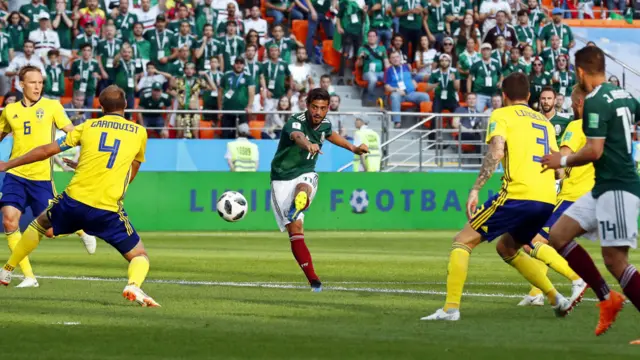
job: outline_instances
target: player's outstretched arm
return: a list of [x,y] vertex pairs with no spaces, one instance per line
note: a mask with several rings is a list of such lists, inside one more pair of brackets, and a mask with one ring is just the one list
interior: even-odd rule
[[331,135],[326,139],[335,145],[339,146],[350,151],[355,154],[359,155],[363,154],[368,153],[368,148],[366,144],[362,144],[358,146],[356,146],[351,143],[342,136],[335,131],[333,131]]
[[582,166],[593,162],[599,159],[603,154],[605,139],[603,138],[587,138],[587,141],[584,147],[577,152],[569,155],[564,155],[558,151],[544,156],[542,160],[543,171],[550,169],[557,169],[567,167],[573,167]]
[[0,162],[0,171],[4,172],[10,169],[23,165],[33,163],[39,161],[44,160],[61,152],[60,145],[56,142],[54,142],[49,144],[37,147],[26,154],[17,158],[11,160],[7,162]]
[[301,148],[307,151],[313,155],[317,153],[323,154],[321,153],[320,148],[317,144],[312,144],[306,137],[303,132],[299,131],[293,131],[290,136],[293,141]]

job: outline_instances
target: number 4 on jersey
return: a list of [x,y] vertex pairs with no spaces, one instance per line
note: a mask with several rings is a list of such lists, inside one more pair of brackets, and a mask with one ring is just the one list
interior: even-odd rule
[[104,152],[109,152],[110,156],[106,168],[111,169],[115,162],[119,149],[120,143],[121,143],[119,139],[115,139],[112,146],[106,145],[107,137],[107,133],[102,131],[99,144],[99,151]]

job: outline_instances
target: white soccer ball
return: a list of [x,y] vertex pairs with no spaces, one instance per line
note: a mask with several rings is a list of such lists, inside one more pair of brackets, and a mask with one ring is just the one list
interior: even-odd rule
[[242,220],[245,216],[247,212],[247,202],[245,197],[241,193],[234,191],[227,191],[218,199],[217,204],[217,210],[220,217],[229,222],[236,222]]
[[352,192],[350,199],[350,203],[353,212],[358,214],[365,213],[368,207],[369,203],[368,195],[366,191],[362,189],[357,189]]

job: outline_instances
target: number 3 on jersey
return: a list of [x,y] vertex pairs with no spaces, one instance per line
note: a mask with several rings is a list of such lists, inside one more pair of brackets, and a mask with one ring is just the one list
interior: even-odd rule
[[112,146],[106,145],[107,139],[107,133],[102,131],[99,144],[99,151],[104,152],[109,152],[110,154],[106,168],[111,169],[115,162],[119,149],[120,143],[120,139],[115,139]]
[[543,154],[540,156],[533,155],[533,161],[535,162],[542,163],[542,157],[543,156],[550,153],[549,139],[547,127],[544,125],[533,123],[531,124],[534,129],[542,131],[542,137],[536,138],[536,143],[543,146]]

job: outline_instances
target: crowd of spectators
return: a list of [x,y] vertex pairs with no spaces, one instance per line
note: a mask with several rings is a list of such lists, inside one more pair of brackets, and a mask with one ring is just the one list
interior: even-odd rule
[[[316,85],[309,62],[321,63],[320,40],[341,35],[343,59],[341,70],[359,68],[368,84],[364,104],[383,100],[391,110],[398,111],[405,105],[432,102],[433,112],[456,112],[461,105],[468,108],[471,94],[477,113],[490,108],[492,96],[499,94],[502,79],[513,71],[525,72],[531,76],[531,105],[537,108],[537,97],[544,86],[551,85],[565,98],[563,108],[570,108],[569,97],[575,78],[567,54],[575,44],[571,28],[562,22],[573,14],[562,0],[548,17],[537,0],[530,0],[525,4],[515,0],[366,0],[220,0],[49,0],[0,0],[0,94],[6,94],[5,100],[21,96],[16,73],[26,64],[40,67],[45,78],[44,96],[62,101],[68,109],[95,108],[96,93],[114,83],[125,90],[129,107],[157,111],[136,117],[158,137],[168,137],[168,127],[192,127],[182,136],[198,137],[198,119],[225,128],[220,137],[234,138],[236,126],[255,117],[252,112],[263,110],[299,111],[305,108],[306,92],[319,85],[332,93],[331,111],[339,111],[340,98],[333,93],[332,76],[324,75]],[[215,115],[206,113],[186,120],[159,111],[171,108],[193,109],[235,111],[235,114]],[[277,139],[286,117],[274,114],[266,117],[261,134],[263,138]],[[307,38],[297,39],[290,30],[293,20],[308,20]],[[609,10],[623,12],[625,0],[608,0]],[[334,114],[330,119],[337,130],[344,132],[344,120]],[[86,120],[88,114],[73,115],[76,123]],[[401,126],[400,116],[392,118],[396,128]]]

